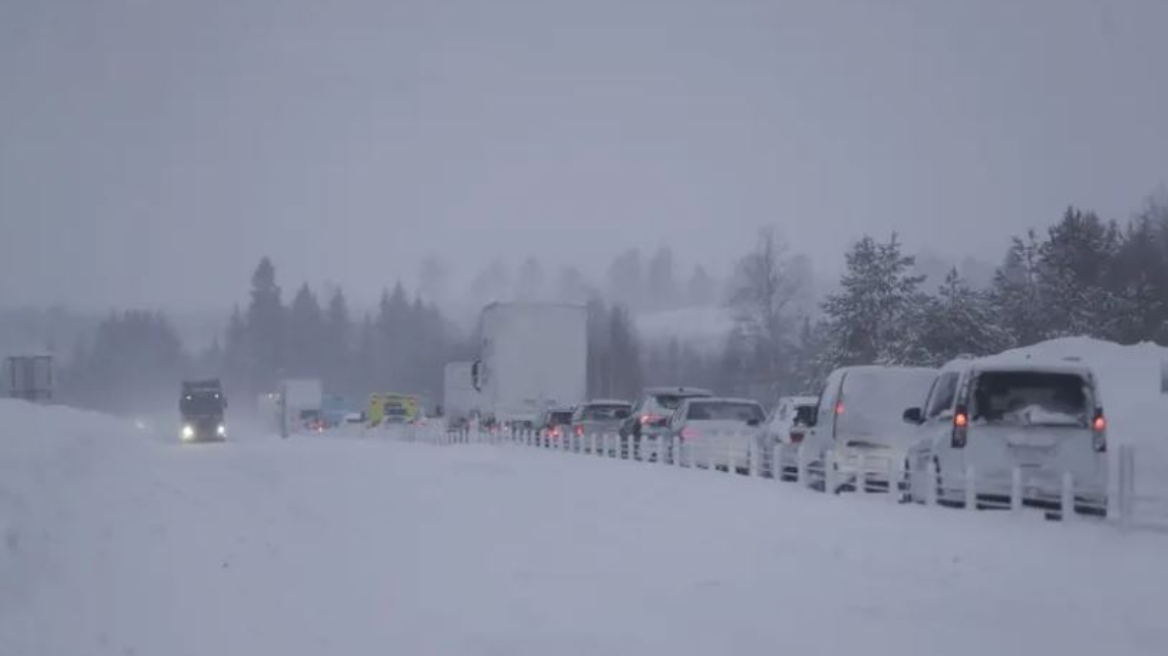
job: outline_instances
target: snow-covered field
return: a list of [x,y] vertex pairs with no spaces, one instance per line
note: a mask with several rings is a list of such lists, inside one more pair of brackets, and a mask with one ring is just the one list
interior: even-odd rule
[[1166,536],[1151,532],[1122,533],[1096,523],[1056,524],[998,514],[890,505],[886,500],[827,496],[771,481],[504,446],[448,446],[315,436],[290,439],[260,437],[223,445],[181,447],[104,417],[0,401],[0,654],[22,656],[421,654],[559,655],[714,654],[1168,654]]

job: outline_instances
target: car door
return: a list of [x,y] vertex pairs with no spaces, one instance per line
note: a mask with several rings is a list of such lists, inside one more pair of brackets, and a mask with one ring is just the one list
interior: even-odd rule
[[910,466],[914,472],[924,476],[927,469],[933,466],[933,461],[937,456],[938,449],[942,449],[948,444],[945,440],[951,431],[954,407],[961,378],[961,371],[949,371],[941,374],[934,383],[922,408],[922,422],[917,430],[918,439],[910,452]]

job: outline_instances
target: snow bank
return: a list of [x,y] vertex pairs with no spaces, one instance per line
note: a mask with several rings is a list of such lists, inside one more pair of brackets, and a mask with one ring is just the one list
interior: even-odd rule
[[54,538],[55,528],[75,519],[83,509],[75,493],[75,483],[107,454],[127,447],[124,439],[135,432],[127,423],[99,414],[0,398],[0,615],[15,601],[14,595],[32,592],[37,577],[52,569],[48,546]]

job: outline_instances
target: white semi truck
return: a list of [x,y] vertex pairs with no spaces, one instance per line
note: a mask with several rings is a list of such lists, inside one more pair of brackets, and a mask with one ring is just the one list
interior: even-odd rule
[[578,304],[509,302],[488,304],[482,311],[480,321],[481,343],[480,358],[473,366],[473,381],[481,396],[481,410],[484,417],[500,423],[534,422],[545,409],[552,407],[570,407],[585,401],[587,378],[587,316],[585,306]]

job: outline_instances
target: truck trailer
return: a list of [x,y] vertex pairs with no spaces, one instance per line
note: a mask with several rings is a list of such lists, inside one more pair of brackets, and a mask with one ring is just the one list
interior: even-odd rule
[[585,306],[580,304],[522,302],[491,303],[482,310],[480,320],[480,359],[472,366],[472,378],[480,396],[482,413],[487,420],[507,424],[533,424],[544,410],[550,407],[571,407],[585,401],[587,378],[587,315]]

